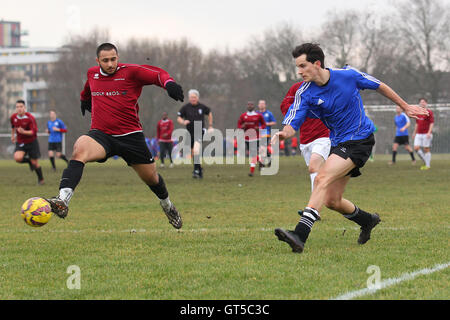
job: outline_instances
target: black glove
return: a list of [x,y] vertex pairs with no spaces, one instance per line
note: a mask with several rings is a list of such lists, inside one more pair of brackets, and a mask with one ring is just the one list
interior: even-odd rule
[[91,100],[89,100],[85,101],[81,100],[81,112],[84,117],[85,114],[86,109],[87,111],[91,112]]
[[183,102],[184,100],[184,96],[182,87],[176,83],[172,81],[171,81],[166,84],[166,89],[169,96],[174,100]]

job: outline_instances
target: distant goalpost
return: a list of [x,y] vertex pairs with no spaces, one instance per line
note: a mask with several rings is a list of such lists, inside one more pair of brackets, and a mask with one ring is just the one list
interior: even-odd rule
[[[394,122],[395,110],[395,105],[367,105],[365,108],[367,116],[374,122],[377,128],[375,135],[376,144],[374,148],[374,154],[390,154],[392,151],[392,146],[395,135],[395,126]],[[441,103],[439,104],[429,104],[427,107],[433,111],[435,122],[433,132],[433,136],[432,153],[450,153],[450,103]],[[412,141],[412,133],[415,127],[415,119],[410,119],[412,125],[408,128],[410,140],[409,141],[411,146],[413,145],[414,141]],[[399,148],[399,153],[404,152],[404,148]]]
[[[0,159],[12,159],[15,148],[15,143],[11,143],[11,133],[0,133]],[[48,154],[48,139],[49,133],[39,133],[37,134],[41,155],[41,157],[46,158]],[[62,153],[65,154],[66,150],[66,135],[67,134],[63,133],[62,144]]]

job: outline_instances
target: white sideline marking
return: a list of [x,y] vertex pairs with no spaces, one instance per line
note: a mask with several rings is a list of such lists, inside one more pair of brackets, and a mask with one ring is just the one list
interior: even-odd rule
[[354,291],[351,291],[334,298],[331,300],[350,300],[359,297],[373,294],[380,290],[400,283],[406,281],[413,280],[418,276],[431,274],[445,269],[450,267],[450,262],[435,265],[433,268],[427,268],[413,272],[404,274],[397,278],[391,278],[384,280],[380,282],[377,288],[366,288]]

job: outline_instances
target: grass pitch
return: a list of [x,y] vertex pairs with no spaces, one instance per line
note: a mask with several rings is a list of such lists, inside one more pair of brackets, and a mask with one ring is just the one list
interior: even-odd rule
[[[325,209],[322,213],[322,221],[315,224],[303,254],[293,254],[287,245],[277,240],[273,233],[275,227],[293,228],[298,221],[297,210],[304,207],[309,197],[310,180],[302,157],[282,158],[279,175],[248,178],[248,165],[205,166],[205,179],[201,181],[191,179],[192,166],[177,166],[172,169],[158,169],[165,179],[172,200],[182,214],[184,225],[181,232],[176,231],[168,222],[153,194],[121,160],[110,160],[105,164],[87,164],[81,182],[72,200],[68,217],[64,221],[54,216],[45,227],[30,228],[20,219],[20,205],[31,196],[54,196],[57,191],[63,163],[58,161],[59,171],[53,174],[47,161],[42,160],[46,184],[41,187],[36,185],[36,179],[27,166],[4,160],[0,161],[0,299],[329,299],[351,291],[365,288],[369,274],[365,272],[370,265],[380,266],[382,280],[450,261],[449,241],[450,213],[450,158],[434,157],[431,171],[422,171],[405,160],[392,167],[387,166],[387,158],[379,157],[363,169],[363,176],[349,182],[345,196],[363,209],[380,214],[382,222],[374,231],[371,239],[364,247],[357,244],[359,228],[336,213]],[[446,269],[418,277],[365,296],[360,299],[450,299],[450,269]],[[80,266],[81,274],[81,290],[68,290],[66,283],[68,277],[67,268],[72,265]]]

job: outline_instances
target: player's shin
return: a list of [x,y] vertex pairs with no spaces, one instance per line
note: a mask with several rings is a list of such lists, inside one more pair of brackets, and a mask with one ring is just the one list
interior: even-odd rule
[[163,208],[168,209],[171,207],[171,203],[169,197],[168,191],[166,187],[165,183],[161,175],[159,173],[158,175],[158,183],[154,185],[148,185],[149,187],[156,196],[160,199],[161,205]]
[[307,207],[306,207],[303,212],[300,220],[295,229],[295,232],[299,237],[302,242],[305,243],[313,226],[315,222],[316,221],[320,219],[320,216],[318,211],[313,208]]
[[53,169],[56,169],[55,162],[55,157],[49,157],[49,159],[51,163]]
[[68,167],[64,171],[60,183],[60,188],[59,199],[63,200],[67,206],[73,195],[74,190],[79,183],[80,182],[85,164],[82,162],[75,160],[70,160]]

